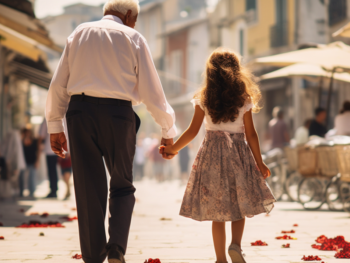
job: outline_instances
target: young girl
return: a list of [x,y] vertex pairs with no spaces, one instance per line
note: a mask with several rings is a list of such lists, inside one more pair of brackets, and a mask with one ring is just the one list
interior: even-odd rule
[[175,154],[193,140],[198,133],[204,119],[206,134],[193,165],[191,173],[181,208],[180,215],[200,221],[212,221],[212,231],[217,263],[227,263],[225,245],[226,241],[225,232],[225,221],[232,221],[232,241],[228,251],[233,263],[245,263],[241,250],[241,242],[246,217],[250,217],[262,213],[268,213],[272,210],[275,199],[264,179],[270,176],[270,172],[267,166],[263,163],[260,151],[259,142],[252,118],[252,109],[255,113],[259,110],[258,103],[261,96],[260,90],[253,80],[250,72],[240,64],[238,56],[230,51],[219,49],[213,52],[207,61],[206,70],[206,85],[195,97],[192,101],[195,111],[193,119],[189,127],[173,146],[161,146],[163,153]]

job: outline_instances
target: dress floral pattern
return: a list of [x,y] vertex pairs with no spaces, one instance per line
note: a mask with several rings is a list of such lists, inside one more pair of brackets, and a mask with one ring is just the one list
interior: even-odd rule
[[249,147],[246,142],[244,133],[231,133],[220,131],[207,131],[204,139],[194,162],[189,179],[180,211],[180,215],[200,221],[235,221],[262,213],[268,213],[273,209],[274,205],[275,199],[268,185],[260,172],[257,168]]

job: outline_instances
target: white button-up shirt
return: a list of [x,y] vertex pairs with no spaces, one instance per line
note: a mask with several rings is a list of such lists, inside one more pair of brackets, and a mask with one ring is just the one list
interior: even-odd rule
[[48,134],[64,132],[62,121],[67,110],[71,95],[83,94],[101,98],[113,98],[131,101],[133,105],[144,103],[156,122],[161,126],[163,138],[172,138],[176,136],[175,115],[173,110],[167,101],[148,46],[144,37],[135,30],[124,25],[120,18],[110,15],[105,15],[101,21],[80,24],[68,38],[67,42],[58,66],[53,77],[49,90],[46,107],[46,117],[48,125]]

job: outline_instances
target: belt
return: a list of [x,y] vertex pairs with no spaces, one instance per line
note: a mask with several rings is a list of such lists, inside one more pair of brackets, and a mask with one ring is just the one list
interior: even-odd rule
[[126,106],[130,106],[131,108],[132,104],[131,101],[122,100],[118,99],[108,98],[99,98],[95,97],[87,96],[83,93],[82,95],[72,95],[70,101],[83,101],[95,104],[110,105]]

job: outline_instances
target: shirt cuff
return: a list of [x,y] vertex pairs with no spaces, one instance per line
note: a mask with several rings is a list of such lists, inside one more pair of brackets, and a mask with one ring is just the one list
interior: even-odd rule
[[176,137],[177,133],[177,129],[175,124],[168,130],[164,128],[162,128],[162,137],[165,139],[171,139],[175,137]]
[[49,121],[51,122],[47,122],[48,132],[50,134],[55,134],[59,133],[64,132],[64,127],[62,121]]

